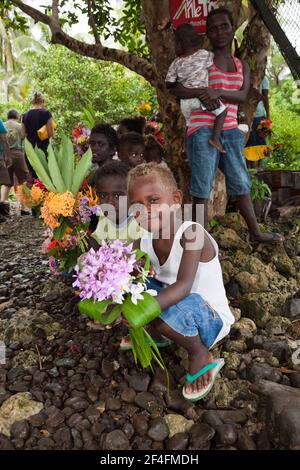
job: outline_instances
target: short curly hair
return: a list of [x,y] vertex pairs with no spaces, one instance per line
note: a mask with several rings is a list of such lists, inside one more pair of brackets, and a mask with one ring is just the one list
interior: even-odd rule
[[92,128],[90,136],[94,135],[95,134],[101,134],[105,136],[109,144],[110,148],[117,148],[118,143],[118,139],[117,134],[115,130],[111,125],[107,124],[97,124]]
[[184,23],[177,27],[175,31],[174,32],[175,41],[180,44],[184,51],[194,47],[200,47],[201,42],[200,41],[200,37],[197,31],[193,25],[189,23]]
[[136,132],[140,134],[143,134],[146,124],[146,119],[142,116],[134,116],[136,117],[131,117],[125,118],[119,121],[119,125],[121,125],[127,128],[129,133],[130,132]]
[[168,191],[173,192],[177,190],[178,188],[175,178],[172,172],[168,167],[154,162],[149,163],[141,164],[130,170],[128,174],[127,185],[127,190],[130,191],[132,187],[138,178],[143,177],[154,175],[158,178],[162,184],[162,186],[168,190]]
[[124,177],[126,180],[129,170],[129,166],[123,162],[115,160],[113,160],[107,163],[106,163],[97,170],[93,178],[93,182],[95,186],[96,186],[98,182],[104,178],[112,176],[117,176]]

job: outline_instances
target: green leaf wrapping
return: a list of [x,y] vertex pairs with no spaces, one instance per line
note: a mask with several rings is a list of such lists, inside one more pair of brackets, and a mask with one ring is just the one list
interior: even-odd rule
[[68,191],[72,191],[72,185],[74,174],[74,152],[73,145],[70,139],[64,136],[62,145],[59,150],[62,151],[62,156],[60,156],[61,160],[60,163],[61,173],[64,179],[64,181]]
[[106,325],[110,324],[118,318],[121,313],[122,309],[122,305],[118,304],[108,313],[104,313],[107,307],[114,303],[110,300],[101,301],[95,302],[90,299],[86,299],[88,300],[83,300],[78,303],[78,308],[80,312],[97,321],[102,324]]
[[66,192],[66,186],[62,177],[56,158],[51,144],[49,144],[48,149],[48,166],[51,178],[54,185],[55,186],[58,193],[62,193]]
[[136,364],[137,364],[139,361],[143,368],[150,367],[152,370],[152,360],[155,360],[161,368],[166,369],[162,358],[157,346],[151,337],[144,328],[140,327],[138,328],[130,328],[129,331],[132,346],[132,350]]
[[56,192],[56,189],[48,173],[45,169],[43,164],[40,159],[39,155],[37,155],[30,142],[26,139],[25,140],[25,147],[26,155],[31,165],[35,171],[38,177],[43,183],[49,191],[54,192]]
[[160,305],[155,298],[149,294],[144,292],[142,294],[144,298],[143,300],[138,300],[136,305],[131,301],[131,297],[127,297],[123,304],[123,314],[132,327],[136,328],[145,326],[160,315],[161,311]]
[[71,190],[71,191],[75,196],[77,194],[82,184],[82,182],[84,178],[87,174],[91,166],[92,160],[92,154],[91,149],[88,149],[82,157],[76,167],[74,173],[72,185]]

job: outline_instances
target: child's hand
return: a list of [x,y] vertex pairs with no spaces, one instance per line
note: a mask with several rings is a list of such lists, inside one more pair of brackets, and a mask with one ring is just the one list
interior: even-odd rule
[[156,276],[156,272],[153,266],[152,265],[150,266],[149,275],[150,277],[154,277]]

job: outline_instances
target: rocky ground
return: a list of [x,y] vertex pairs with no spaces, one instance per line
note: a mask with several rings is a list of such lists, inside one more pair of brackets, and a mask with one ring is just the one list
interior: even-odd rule
[[96,331],[88,327],[88,320],[77,312],[75,298],[67,281],[54,278],[47,272],[47,261],[39,252],[42,238],[42,223],[35,218],[14,216],[0,226],[0,339],[6,343],[6,363],[0,366],[0,449],[156,449],[300,449],[300,348],[298,353],[300,334],[300,236],[294,231],[300,215],[292,209],[279,217],[278,227],[287,237],[284,245],[269,247],[261,245],[252,250],[247,242],[247,232],[239,216],[233,213],[225,216],[214,230],[214,235],[221,247],[221,256],[226,286],[236,320],[229,337],[214,350],[215,355],[225,357],[226,365],[212,392],[204,402],[194,405],[187,402],[181,396],[180,384],[185,372],[186,358],[184,352],[173,346],[163,352],[163,357],[170,372],[171,385],[168,393],[165,374],[159,369],[143,371],[136,369],[131,352],[119,353],[118,346],[123,332],[121,327]]

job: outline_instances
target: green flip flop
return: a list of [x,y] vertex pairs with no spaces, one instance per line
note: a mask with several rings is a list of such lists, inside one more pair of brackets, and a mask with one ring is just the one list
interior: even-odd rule
[[212,377],[211,381],[208,385],[197,392],[187,393],[184,386],[183,391],[183,397],[190,401],[195,402],[204,398],[208,395],[214,384],[215,380],[219,373],[222,367],[224,366],[225,362],[223,358],[220,358],[211,363],[208,364],[200,370],[194,375],[186,374],[186,380],[191,383],[192,383],[196,380],[201,376],[210,370],[212,370]]

